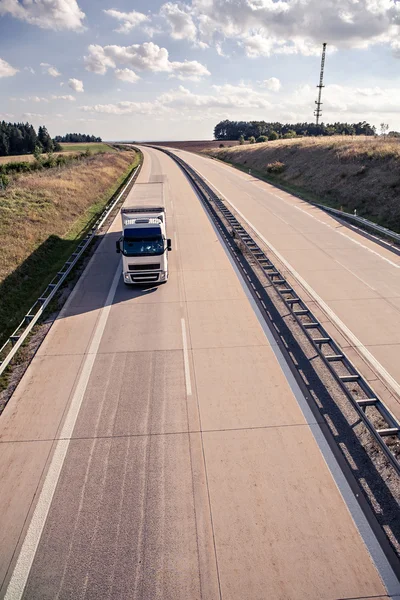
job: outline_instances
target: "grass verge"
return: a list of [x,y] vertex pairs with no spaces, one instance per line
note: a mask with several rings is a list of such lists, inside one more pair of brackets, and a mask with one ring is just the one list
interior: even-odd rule
[[351,213],[356,209],[357,214],[394,231],[400,232],[400,140],[390,140],[363,138],[344,138],[340,136],[324,138],[308,138],[285,140],[220,149],[205,150],[207,154],[247,172],[250,167],[253,174],[266,181],[305,200],[319,203]]
[[50,169],[44,172],[18,176],[5,191],[0,192],[0,345],[7,339],[36,299],[59,270],[113,195],[140,160],[139,153],[125,152],[93,156],[60,169]]

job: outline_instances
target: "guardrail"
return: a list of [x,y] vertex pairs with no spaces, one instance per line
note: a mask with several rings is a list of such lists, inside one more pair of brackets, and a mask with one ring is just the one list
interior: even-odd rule
[[[268,279],[324,363],[379,446],[394,468],[397,474],[400,475],[400,462],[395,448],[385,442],[390,439],[400,440],[400,423],[372,389],[367,381],[360,373],[301,298],[297,295],[284,276],[269,258],[218,195],[204,180],[199,173],[179,157],[165,149],[154,147],[169,156],[178,163],[192,182],[208,212],[224,238],[228,248],[239,267],[243,269],[238,253],[233,248],[235,238],[239,239],[253,259]],[[247,271],[243,274],[249,282],[249,288],[265,319],[273,322],[264,303],[252,290],[255,280],[260,281],[256,273],[252,269],[253,282]],[[366,410],[375,410],[380,419],[370,417]],[[375,426],[374,421],[379,425]]]
[[0,376],[1,376],[19,350],[31,331],[40,318],[59,289],[73,269],[111,213],[128,189],[134,182],[140,170],[141,163],[132,173],[121,191],[116,198],[110,201],[83,240],[82,239],[75,250],[64,264],[62,268],[48,285],[41,296],[36,300],[13,333],[3,345],[0,349],[0,357],[5,356],[0,362]]
[[310,203],[325,211],[333,214],[343,219],[349,220],[359,224],[366,228],[370,229],[379,233],[383,236],[393,240],[400,245],[400,235],[387,228],[386,228],[357,215],[353,215],[349,213],[323,205],[316,203]]

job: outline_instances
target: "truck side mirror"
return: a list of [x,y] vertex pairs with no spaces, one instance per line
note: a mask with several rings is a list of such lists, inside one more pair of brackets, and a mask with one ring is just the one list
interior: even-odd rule
[[120,244],[120,240],[117,240],[116,243],[116,252],[119,253],[121,252]]
[[172,243],[171,239],[167,239],[167,250],[170,251],[172,250]]

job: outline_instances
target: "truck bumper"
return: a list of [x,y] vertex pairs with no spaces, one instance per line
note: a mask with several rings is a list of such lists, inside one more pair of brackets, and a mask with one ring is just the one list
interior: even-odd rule
[[160,283],[165,282],[168,278],[168,271],[159,271],[155,272],[153,271],[143,272],[145,271],[135,272],[128,271],[123,273],[123,278],[125,283],[131,285],[138,285],[150,283]]

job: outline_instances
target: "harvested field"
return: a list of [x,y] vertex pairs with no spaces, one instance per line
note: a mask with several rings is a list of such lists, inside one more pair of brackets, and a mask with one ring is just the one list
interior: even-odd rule
[[334,136],[321,138],[308,138],[280,140],[257,144],[250,144],[220,149],[216,148],[204,150],[210,155],[245,169],[251,168],[253,173],[304,197],[337,208],[352,212],[356,209],[358,214],[400,233],[400,139],[387,138]]
[[84,152],[88,150],[93,154],[103,152],[114,152],[116,151],[112,146],[105,143],[61,143],[63,153],[71,153],[71,152],[75,153]]
[[139,157],[133,150],[91,156],[58,168],[54,168],[16,176],[5,191],[0,190],[0,345],[11,332],[25,313],[63,264],[87,230],[91,222],[102,209],[122,182],[134,164],[139,161]]
[[[102,152],[116,152],[115,148],[105,143],[66,143],[62,145],[62,152],[55,152],[53,156],[64,155],[70,155],[80,153],[89,150],[93,155]],[[35,160],[34,154],[26,154],[24,155],[0,156],[0,165],[11,162],[31,162]],[[46,157],[46,153],[42,156]]]

